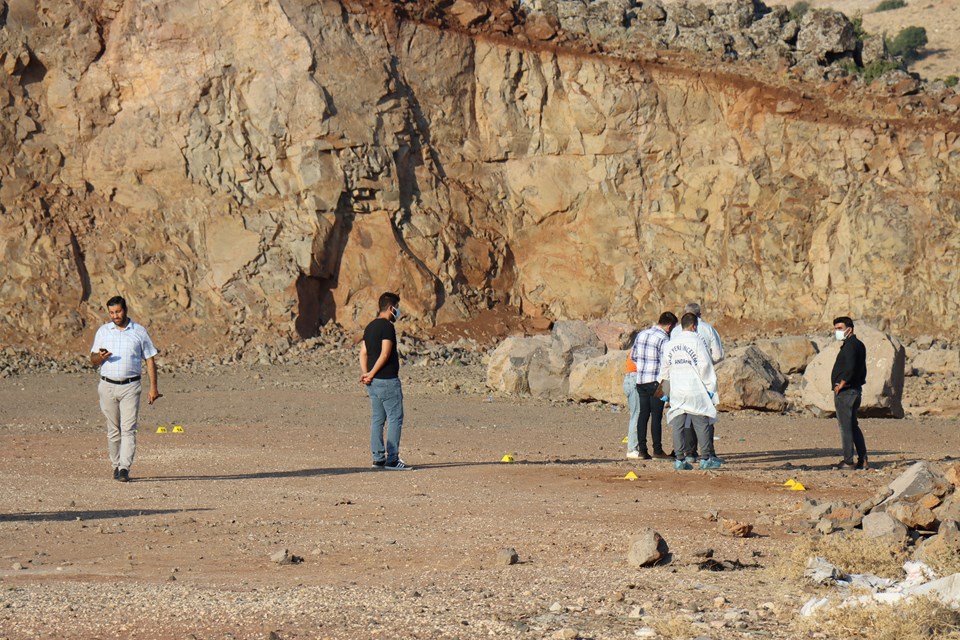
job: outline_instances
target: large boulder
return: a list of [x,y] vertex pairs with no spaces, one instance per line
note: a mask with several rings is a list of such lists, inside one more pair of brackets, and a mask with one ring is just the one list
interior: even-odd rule
[[511,337],[506,340],[492,353],[487,372],[487,386],[494,390],[509,394],[526,395],[560,400],[568,398],[569,378],[572,367],[585,360],[603,355],[607,349],[591,327],[584,321],[563,321],[555,323],[551,335],[526,338]]
[[603,320],[594,323],[590,326],[601,341],[602,341],[608,350],[617,350],[630,349],[637,334],[638,330],[634,325],[620,322],[610,321]]
[[549,345],[551,340],[550,336],[542,335],[530,337],[508,337],[492,352],[487,369],[487,386],[494,391],[514,395],[528,395],[530,391],[527,377],[530,361],[536,351]]
[[773,365],[764,353],[751,345],[739,355],[730,355],[716,366],[720,402],[718,409],[726,411],[748,408],[772,411],[783,411],[787,406],[787,401],[783,393],[787,381]]
[[857,40],[855,30],[849,18],[841,12],[833,10],[814,10],[806,13],[801,20],[796,46],[799,51],[813,56],[820,61],[825,61],[837,55],[855,51]]
[[603,355],[607,349],[592,328],[584,321],[559,321],[554,324],[549,344],[539,348],[531,355],[527,375],[529,390],[532,396],[558,400],[568,399],[570,371],[575,365],[585,360]]
[[602,356],[584,360],[573,366],[569,378],[569,396],[573,399],[579,401],[590,401],[597,400],[621,405],[625,400],[623,391],[624,371],[624,364],[629,354],[629,350],[610,351]]
[[788,336],[775,339],[766,339],[757,341],[756,347],[766,354],[779,371],[783,374],[800,373],[804,372],[808,364],[817,354],[818,350],[814,342],[808,338],[800,336]]
[[911,359],[910,363],[913,368],[925,373],[948,374],[960,374],[960,350],[944,349],[929,349],[916,353]]
[[[904,347],[898,339],[865,324],[856,324],[855,334],[866,345],[867,379],[863,391],[860,414],[865,416],[902,418],[904,414],[902,403],[905,357]],[[831,372],[840,348],[840,342],[833,341],[823,347],[806,368],[804,375],[801,402],[804,407],[821,416],[835,415],[834,397],[831,384]]]

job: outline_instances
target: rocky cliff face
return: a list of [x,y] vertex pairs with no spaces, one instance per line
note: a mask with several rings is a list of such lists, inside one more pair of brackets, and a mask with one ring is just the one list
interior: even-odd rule
[[314,334],[325,321],[357,327],[371,317],[380,291],[399,290],[408,313],[422,326],[465,319],[493,305],[511,305],[526,313],[560,319],[612,318],[642,323],[691,299],[703,301],[712,321],[731,332],[750,327],[816,327],[841,312],[903,335],[960,329],[960,287],[956,273],[960,243],[960,119],[946,114],[920,119],[879,97],[838,97],[835,109],[825,91],[791,80],[753,80],[733,72],[707,73],[701,61],[605,55],[566,43],[550,16],[526,19],[520,6],[439,2],[459,26],[407,14],[402,4],[296,0],[218,3],[177,0],[0,0],[0,342],[61,348],[82,343],[101,320],[103,300],[118,291],[129,298],[136,316],[166,334],[166,340],[239,354],[253,343]]

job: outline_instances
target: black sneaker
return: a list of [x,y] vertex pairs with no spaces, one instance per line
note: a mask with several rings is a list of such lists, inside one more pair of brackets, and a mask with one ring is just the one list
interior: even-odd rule
[[119,478],[119,468],[114,468],[113,471],[113,478],[114,480],[118,480]]
[[120,468],[117,479],[121,482],[129,482],[129,470]]
[[371,466],[377,468],[383,468],[385,465],[385,460],[376,460],[374,461],[373,461]]
[[397,461],[391,464],[384,464],[384,469],[389,470],[405,471],[409,470],[413,470],[413,467],[406,465],[403,461],[398,459]]
[[853,470],[857,468],[854,464],[843,460],[842,460],[833,467],[836,470]]

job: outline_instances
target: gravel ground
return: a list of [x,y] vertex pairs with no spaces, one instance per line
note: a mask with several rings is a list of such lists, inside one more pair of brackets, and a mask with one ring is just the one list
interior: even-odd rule
[[[798,537],[810,534],[797,509],[803,498],[858,501],[876,493],[915,459],[939,459],[960,450],[957,418],[933,417],[863,421],[874,468],[868,472],[833,472],[839,440],[835,421],[794,415],[723,414],[716,448],[729,462],[719,472],[674,472],[668,462],[624,460],[625,415],[616,407],[494,397],[485,390],[483,355],[468,348],[407,345],[404,378],[407,412],[402,455],[416,470],[400,473],[369,468],[367,407],[349,342],[320,341],[237,363],[193,362],[161,369],[161,401],[142,409],[138,456],[128,485],[111,480],[92,371],[77,364],[26,363],[0,382],[0,638],[631,638],[639,637],[794,638],[796,613],[813,588],[784,579],[779,564]],[[673,559],[662,566],[635,570],[626,563],[628,536],[646,527],[654,527],[668,542]],[[739,560],[749,568],[724,572],[699,571],[697,552],[709,547],[718,560]],[[716,515],[754,524],[755,535],[745,539],[722,536]],[[519,564],[498,566],[496,553],[507,546],[518,550]],[[303,562],[277,564],[269,556],[283,549]],[[807,485],[804,493],[788,491],[781,484],[792,477]],[[183,426],[184,433],[156,434],[159,426]],[[508,452],[516,463],[498,462]]]

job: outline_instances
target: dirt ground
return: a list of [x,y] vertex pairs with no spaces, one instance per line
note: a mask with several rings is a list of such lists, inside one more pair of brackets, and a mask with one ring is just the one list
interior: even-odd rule
[[[793,638],[796,612],[810,594],[808,587],[784,579],[777,565],[800,535],[810,535],[795,509],[804,498],[860,500],[876,493],[915,459],[939,459],[960,450],[957,418],[863,420],[874,469],[867,472],[834,472],[839,438],[834,420],[748,413],[722,415],[716,449],[728,462],[719,472],[675,472],[668,461],[635,462],[624,459],[625,414],[616,407],[502,398],[475,392],[483,381],[483,366],[458,367],[457,375],[477,385],[446,385],[443,367],[405,367],[406,418],[401,456],[416,469],[405,473],[371,469],[368,442],[368,405],[352,365],[319,367],[304,365],[218,369],[203,373],[162,374],[159,404],[143,407],[132,483],[112,481],[95,389],[95,374],[34,374],[0,381],[0,638],[525,638],[744,637]],[[672,560],[661,566],[636,570],[625,563],[629,536],[647,527],[657,529],[669,544]],[[753,568],[719,572],[698,570],[696,553],[710,547],[718,560],[739,560]],[[756,535],[744,539],[721,536],[712,515],[753,523]],[[498,567],[497,551],[514,546],[520,563]],[[277,565],[269,555],[285,548],[303,562]],[[789,491],[780,485],[791,477],[807,486],[807,492]],[[159,426],[182,426],[184,433],[154,433]],[[498,462],[507,453],[517,462]],[[631,470],[639,480],[622,479]]]

